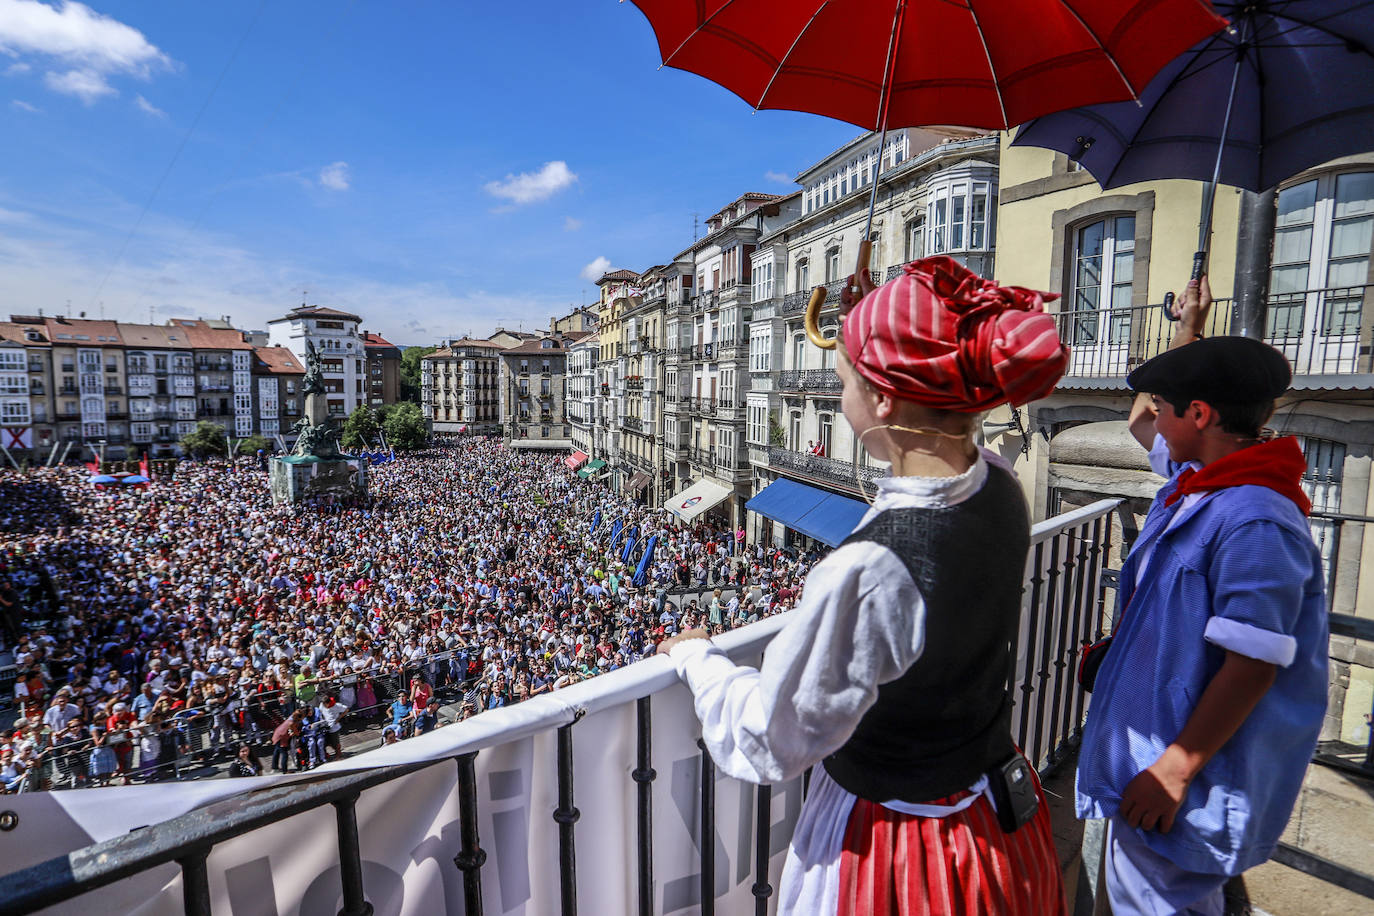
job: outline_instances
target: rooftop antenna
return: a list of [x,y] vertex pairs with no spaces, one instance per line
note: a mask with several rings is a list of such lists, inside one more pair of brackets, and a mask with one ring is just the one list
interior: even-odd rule
[[697,212],[693,212],[693,241],[695,242],[699,236],[699,215]]

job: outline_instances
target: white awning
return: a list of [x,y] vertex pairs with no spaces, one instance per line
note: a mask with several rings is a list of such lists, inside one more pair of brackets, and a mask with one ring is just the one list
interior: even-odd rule
[[673,513],[681,522],[688,522],[717,505],[731,495],[731,490],[712,481],[704,479],[693,484],[665,501],[664,508]]

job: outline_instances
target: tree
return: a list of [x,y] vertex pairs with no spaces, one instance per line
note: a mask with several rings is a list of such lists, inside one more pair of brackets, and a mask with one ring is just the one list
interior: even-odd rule
[[226,456],[228,448],[224,427],[210,421],[200,421],[193,431],[183,436],[179,443],[184,454],[200,458],[212,456]]
[[785,445],[786,439],[785,431],[774,415],[770,414],[768,422],[769,426],[769,445],[777,447],[781,447]]
[[344,421],[342,432],[341,443],[345,449],[367,449],[376,441],[379,427],[377,416],[367,404],[360,404]]
[[387,406],[382,424],[388,445],[397,449],[413,449],[422,448],[427,442],[428,437],[424,416],[418,404],[407,402],[401,402]]
[[401,400],[418,404],[421,399],[420,395],[421,385],[421,359],[425,356],[435,352],[438,347],[430,346],[425,347],[417,346],[405,347],[402,353],[400,363],[400,389],[399,396]]
[[251,456],[256,454],[260,449],[265,453],[272,448],[271,443],[264,437],[258,434],[254,434],[240,441],[237,447],[237,454]]

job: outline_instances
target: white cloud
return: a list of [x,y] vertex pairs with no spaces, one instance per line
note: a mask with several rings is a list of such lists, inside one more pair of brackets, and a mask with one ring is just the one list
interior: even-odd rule
[[14,108],[34,114],[41,113],[41,109],[38,108],[29,103],[22,100],[15,99],[10,103]]
[[[169,68],[174,63],[138,30],[71,0],[60,0],[56,6],[37,0],[0,0],[0,53],[15,58],[30,56],[46,58],[56,67],[45,74],[45,82],[51,90],[81,98],[88,105],[103,97],[117,94],[117,90],[107,82],[111,75],[122,74],[148,80],[154,70]],[[27,72],[33,65],[20,59],[6,69],[7,75]]]
[[611,268],[611,263],[605,256],[598,256],[597,258],[584,267],[580,274],[583,279],[593,283],[600,279]]
[[570,216],[564,218],[563,231],[572,232],[579,230],[583,225],[582,221]]
[[517,205],[532,203],[547,199],[575,182],[577,178],[564,161],[549,161],[539,171],[532,173],[508,174],[504,180],[488,182],[484,189],[494,196],[508,199]]
[[45,73],[45,84],[51,89],[59,93],[76,96],[89,106],[102,97],[117,94],[117,90],[110,86],[103,75],[93,70],[83,69],[75,69],[62,74],[51,72]]
[[0,223],[19,223],[28,221],[30,218],[30,214],[20,211],[11,210],[0,207]]
[[792,178],[785,174],[777,171],[770,170],[765,172],[764,179],[771,182],[785,184],[793,184],[794,182]]
[[337,161],[323,168],[319,175],[319,181],[323,187],[337,191],[349,190],[350,184],[349,165],[343,161]]
[[138,108],[142,111],[153,116],[165,118],[167,113],[158,108],[150,102],[142,95],[138,94],[135,101]]
[[56,6],[34,0],[0,0],[0,49],[13,55],[36,54],[52,57],[71,65],[104,73],[124,72],[145,78],[154,67],[171,66],[170,58],[149,42],[140,31],[94,11],[82,3],[65,0]]

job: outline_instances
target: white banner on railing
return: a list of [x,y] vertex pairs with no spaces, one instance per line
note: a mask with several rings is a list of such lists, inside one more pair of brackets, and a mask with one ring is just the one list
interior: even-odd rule
[[[651,660],[579,685],[299,776],[66,791],[9,797],[2,806],[19,814],[19,828],[0,836],[7,871],[21,868],[149,824],[153,825],[245,790],[357,768],[446,758],[480,747],[476,762],[480,842],[488,857],[481,873],[485,913],[514,916],[560,913],[556,728],[587,712],[573,727],[576,878],[580,913],[627,914],[637,910],[638,880],[635,698],[652,694],[653,836],[654,912],[687,913],[700,911],[701,838],[700,731],[689,694],[665,660]],[[363,792],[356,806],[367,896],[378,916],[464,912],[462,875],[453,862],[460,850],[457,766],[442,763]],[[216,846],[208,861],[214,913],[260,916],[334,916],[342,905],[334,809],[327,805]],[[753,911],[755,788],[716,774],[714,835],[705,839],[714,858],[717,913]],[[53,913],[132,913],[161,916],[183,912],[178,866],[166,865],[45,911]],[[800,779],[773,789],[769,883],[777,888],[786,847],[802,802]],[[727,635],[721,642],[737,659],[753,660],[782,622],[775,617]]]

